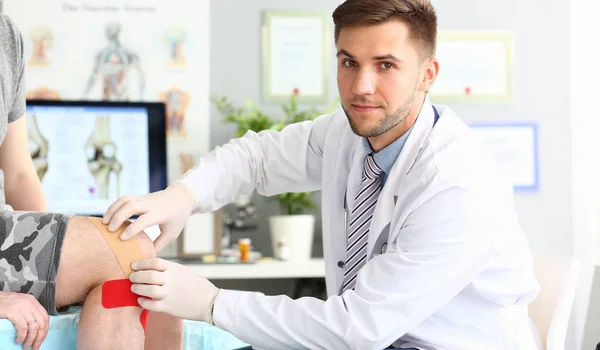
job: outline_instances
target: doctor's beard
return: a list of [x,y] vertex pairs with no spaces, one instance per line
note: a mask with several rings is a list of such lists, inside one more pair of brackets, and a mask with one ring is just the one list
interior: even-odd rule
[[[342,108],[346,115],[352,130],[357,135],[363,137],[377,137],[389,131],[405,120],[409,115],[415,103],[416,99],[417,88],[415,87],[412,94],[406,102],[392,113],[390,114],[386,114],[382,119],[378,120],[375,126],[361,132],[357,124],[344,105],[342,103]],[[363,96],[359,96],[349,103],[362,103],[369,104],[373,103]]]

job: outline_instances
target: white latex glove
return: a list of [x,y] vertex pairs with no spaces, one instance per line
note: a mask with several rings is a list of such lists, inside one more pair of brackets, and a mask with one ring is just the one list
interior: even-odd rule
[[49,317],[47,312],[38,301],[32,295],[20,293],[4,292],[0,292],[0,319],[5,318],[12,322],[17,332],[16,344],[23,344],[23,349],[29,350],[32,346],[34,350],[39,350],[42,343],[47,336],[49,325]]
[[205,278],[196,274],[185,266],[158,258],[134,261],[131,266],[134,271],[129,277],[132,283],[131,292],[152,299],[138,298],[138,302],[141,307],[147,310],[166,313],[184,319],[202,321],[213,324],[212,315],[212,308],[219,289]]
[[130,239],[144,230],[154,225],[158,225],[161,232],[154,242],[155,250],[158,252],[179,236],[197,203],[194,192],[188,186],[175,182],[164,190],[155,192],[141,197],[123,197],[114,202],[107,210],[102,221],[108,228],[109,232],[114,232],[126,221],[136,214],[140,216],[121,234],[121,239],[125,240]]

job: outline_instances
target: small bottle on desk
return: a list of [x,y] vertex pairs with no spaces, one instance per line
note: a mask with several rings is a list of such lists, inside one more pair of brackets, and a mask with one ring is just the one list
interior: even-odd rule
[[240,252],[240,261],[243,262],[248,262],[250,257],[250,248],[251,240],[248,238],[243,238],[238,240],[238,244]]

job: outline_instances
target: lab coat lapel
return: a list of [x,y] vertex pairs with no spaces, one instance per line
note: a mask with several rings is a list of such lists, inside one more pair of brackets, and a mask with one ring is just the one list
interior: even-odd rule
[[349,173],[348,180],[346,196],[346,203],[349,216],[355,204],[354,201],[360,185],[362,181],[363,172],[364,168],[364,160],[367,154],[364,147],[362,142],[362,138],[357,137],[355,144],[352,166]]
[[[335,173],[338,175],[333,179],[324,179],[334,186],[335,190],[334,194],[332,198],[337,198],[335,206],[343,210],[333,210],[329,213],[336,216],[331,218],[333,223],[339,223],[332,226],[328,234],[323,236],[324,242],[324,254],[327,258],[327,261],[331,261],[329,279],[333,281],[331,291],[337,295],[343,282],[344,270],[336,265],[338,261],[345,261],[347,242],[347,228],[346,215],[350,215],[350,211],[353,206],[353,201],[349,198],[354,198],[362,175],[362,166],[359,164],[364,156],[364,152],[361,141],[361,138],[349,130],[345,135],[341,141],[341,145],[350,145],[350,151],[346,155],[339,158],[335,165]],[[328,292],[330,289],[330,281],[328,281]]]
[[[395,205],[402,205],[402,203],[396,203],[395,198],[404,186],[409,186],[409,184],[404,184],[403,181],[416,159],[422,148],[424,143],[432,129],[434,121],[434,114],[432,106],[428,98],[426,98],[420,113],[409,136],[392,168],[378,200],[371,224],[369,236],[368,256],[372,258],[373,254],[379,254],[384,253],[379,251],[373,252],[373,249],[380,250],[382,241],[386,243],[391,231],[389,224],[394,228],[397,218],[394,214],[402,211],[394,211]],[[387,237],[379,237],[384,234]]]

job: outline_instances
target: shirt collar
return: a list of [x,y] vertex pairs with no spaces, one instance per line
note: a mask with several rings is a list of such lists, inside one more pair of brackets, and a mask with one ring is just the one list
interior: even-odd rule
[[375,163],[381,168],[388,176],[390,172],[406,141],[413,128],[411,125],[411,128],[400,137],[390,144],[378,152],[373,153],[371,146],[367,138],[366,137],[362,138],[365,155],[372,153]]

